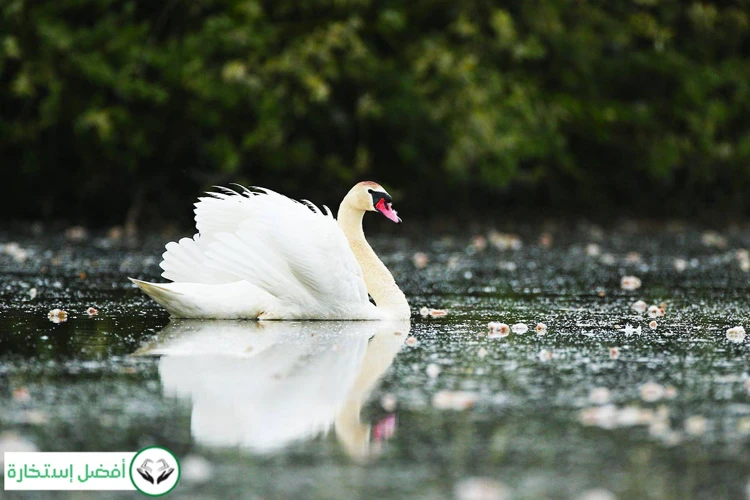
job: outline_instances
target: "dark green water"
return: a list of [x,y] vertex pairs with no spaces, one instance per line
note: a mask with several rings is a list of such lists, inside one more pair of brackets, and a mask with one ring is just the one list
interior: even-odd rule
[[[471,234],[451,235],[440,233],[374,238],[373,244],[404,289],[415,313],[410,324],[338,323],[170,322],[166,314],[131,286],[126,276],[155,279],[164,241],[155,237],[129,248],[95,238],[72,244],[61,237],[40,239],[0,233],[0,246],[15,241],[28,255],[22,263],[15,249],[0,253],[0,448],[22,444],[46,451],[133,451],[153,443],[168,447],[180,456],[186,469],[174,498],[465,498],[469,477],[501,481],[509,498],[583,498],[594,489],[605,489],[617,498],[748,499],[750,494],[750,339],[732,343],[725,334],[729,327],[750,324],[750,274],[743,271],[736,250],[750,247],[750,231],[736,229],[723,234],[727,245],[716,246],[698,230],[675,227],[640,228],[629,225],[611,230],[550,228],[554,241],[548,249],[539,244],[540,228],[521,228],[521,250],[476,249],[470,245]],[[135,498],[137,493],[0,493],[1,498]],[[487,336],[489,321],[529,324],[530,332],[495,339]],[[667,306],[654,331],[647,326],[651,318],[630,308],[637,299]],[[643,286],[634,292],[621,289],[620,278],[627,275],[639,276]],[[445,318],[422,318],[417,312],[423,306],[448,309]],[[46,316],[55,307],[70,312],[66,321],[55,325]],[[411,257],[420,250],[430,258],[426,268],[416,268]],[[631,337],[618,330],[628,324],[642,329]],[[538,321],[549,326],[545,336],[533,332]],[[686,269],[675,270],[675,259],[685,259]],[[90,305],[100,310],[95,317],[85,313]]]

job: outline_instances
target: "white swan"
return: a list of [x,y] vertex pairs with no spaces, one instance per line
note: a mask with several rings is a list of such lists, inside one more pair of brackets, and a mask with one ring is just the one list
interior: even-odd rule
[[[393,209],[391,196],[376,182],[360,182],[351,189],[340,204],[337,221],[325,205],[325,213],[308,201],[298,202],[264,188],[245,189],[240,193],[226,189],[199,200],[195,205],[196,236],[167,244],[162,263],[163,277],[174,282],[163,284],[150,283],[130,278],[136,285],[175,317],[206,319],[257,319],[282,320],[305,319],[330,320],[401,320],[410,318],[409,304],[391,274],[366,241],[362,228],[362,219],[365,211],[378,211],[396,223],[402,222]],[[368,301],[368,292],[377,305]]]

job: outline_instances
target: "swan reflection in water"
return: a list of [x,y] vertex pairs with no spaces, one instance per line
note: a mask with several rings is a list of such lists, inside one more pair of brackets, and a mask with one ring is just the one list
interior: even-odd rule
[[334,429],[337,438],[349,456],[358,461],[366,460],[378,451],[380,443],[395,432],[395,415],[390,414],[372,427],[360,421],[360,410],[380,378],[392,363],[407,337],[410,327],[409,322],[346,321],[342,322],[270,322],[173,320],[161,331],[155,342],[139,350],[136,355],[159,355],[159,373],[165,395],[189,399],[192,403],[191,434],[198,443],[209,446],[240,447],[256,453],[271,453],[299,441],[310,439]]

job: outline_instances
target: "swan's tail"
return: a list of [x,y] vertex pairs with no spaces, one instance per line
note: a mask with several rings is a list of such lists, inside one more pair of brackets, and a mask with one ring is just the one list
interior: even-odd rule
[[172,317],[181,318],[220,319],[263,319],[264,315],[269,316],[275,301],[274,297],[261,289],[245,281],[223,284],[181,283],[151,283],[132,278],[128,278],[145,293],[169,312]]
[[152,283],[132,278],[127,278],[133,283],[138,286],[141,290],[154,300],[162,305],[166,302],[168,303],[174,296],[181,295],[177,292],[166,287],[167,284],[160,284]]

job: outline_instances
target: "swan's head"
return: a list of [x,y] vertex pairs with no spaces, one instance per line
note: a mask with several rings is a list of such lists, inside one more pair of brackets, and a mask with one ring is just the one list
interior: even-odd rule
[[392,207],[392,198],[383,187],[376,183],[371,181],[365,181],[359,183],[352,188],[347,196],[350,199],[350,203],[356,208],[365,211],[375,211],[379,212],[389,219],[396,223],[402,222],[397,213]]

